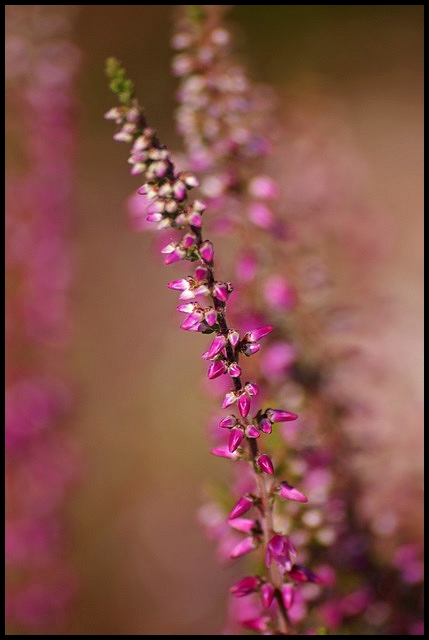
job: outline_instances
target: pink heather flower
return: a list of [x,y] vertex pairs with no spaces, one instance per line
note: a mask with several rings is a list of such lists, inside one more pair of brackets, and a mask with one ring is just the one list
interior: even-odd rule
[[259,427],[264,433],[268,434],[272,433],[272,423],[267,419],[269,418],[262,418],[259,422]]
[[243,393],[239,396],[238,401],[238,405],[239,411],[242,417],[246,417],[248,415],[250,408],[250,403],[251,405],[250,397],[246,394],[248,393]]
[[244,344],[241,348],[242,353],[247,356],[253,355],[259,351],[261,347],[258,343],[247,343],[249,344]]
[[184,291],[189,289],[191,285],[190,284],[189,280],[185,278],[180,278],[180,279],[169,282],[167,286],[171,289],[173,290]]
[[256,383],[251,382],[247,382],[245,385],[245,391],[250,397],[255,396],[259,393],[259,389]]
[[226,372],[227,369],[225,363],[221,360],[216,360],[210,364],[207,375],[209,379],[213,379],[216,378]]
[[292,567],[292,563],[291,554],[295,555],[295,549],[287,536],[276,534],[270,539],[266,549],[266,564],[268,568],[271,564],[272,559],[279,564],[285,571],[291,571]]
[[261,454],[257,459],[257,463],[258,465],[262,471],[269,475],[273,475],[274,473],[274,469],[273,464],[270,457],[266,454]]
[[257,176],[251,180],[248,187],[250,195],[256,198],[267,199],[273,199],[277,198],[279,194],[279,190],[277,184],[270,177],[266,176]]
[[220,421],[219,426],[223,428],[230,428],[236,425],[237,423],[237,419],[234,415],[229,415],[224,418]]
[[237,396],[235,392],[233,391],[229,391],[231,392],[227,392],[225,396],[222,404],[222,408],[224,409],[230,406],[236,402],[237,400]]
[[207,353],[207,359],[211,359],[217,355],[223,350],[226,345],[227,341],[227,339],[225,335],[218,335],[213,341]]
[[276,422],[282,422],[295,420],[299,417],[295,414],[287,411],[281,410],[268,409],[266,412],[267,416],[271,422],[275,423]]
[[293,584],[289,583],[282,585],[281,590],[282,599],[286,610],[290,609],[294,601],[295,590]]
[[199,249],[199,253],[202,260],[208,264],[211,264],[213,260],[214,252],[212,243],[209,241],[205,241],[200,245]]
[[218,320],[218,316],[217,311],[213,308],[206,308],[204,312],[204,318],[207,323],[210,327],[214,326],[217,322]]
[[230,587],[230,592],[236,597],[242,597],[250,594],[254,592],[258,589],[260,582],[260,578],[256,576],[250,576],[244,578]]
[[259,202],[255,202],[250,204],[247,211],[249,219],[257,226],[265,229],[269,229],[274,226],[275,220],[274,215],[268,206],[263,203]]
[[228,299],[230,288],[227,283],[223,282],[216,282],[213,286],[213,293],[214,297],[215,297],[221,301],[224,302]]
[[263,633],[268,630],[269,617],[262,616],[254,619],[245,620],[241,621],[242,626],[251,630],[258,632]]
[[242,429],[237,428],[233,427],[230,432],[228,447],[230,452],[234,452],[238,448],[242,441],[244,437],[244,434]]
[[244,555],[256,549],[257,545],[257,541],[251,536],[240,541],[233,549],[230,554],[231,558],[235,559]]
[[231,345],[234,347],[238,344],[240,337],[238,331],[234,330],[235,329],[230,329],[228,332],[228,339]]
[[219,446],[221,447],[216,447],[212,449],[211,448],[211,453],[216,456],[221,457],[232,459],[234,459],[234,460],[238,458],[238,454],[235,452],[231,452],[227,446]]
[[248,342],[257,342],[263,337],[267,335],[273,330],[273,326],[268,325],[263,327],[262,327],[249,331],[245,334],[244,339]]
[[288,343],[284,342],[276,342],[266,346],[260,360],[261,369],[267,379],[275,381],[284,377],[285,373],[289,370],[296,360],[297,355],[294,347]]
[[308,499],[302,493],[292,486],[287,483],[286,481],[282,481],[279,486],[278,493],[281,497],[287,499],[300,502],[308,502]]
[[256,427],[252,424],[251,424],[246,427],[245,432],[246,437],[253,438],[258,438],[260,437],[260,433],[257,427]]
[[297,582],[311,582],[320,583],[322,582],[321,578],[316,575],[315,573],[308,569],[299,565],[294,564],[289,572],[289,577]]
[[289,310],[295,307],[297,300],[297,294],[295,288],[279,275],[273,275],[268,277],[263,288],[265,299],[268,305],[275,309],[284,310]]
[[250,534],[254,531],[256,525],[255,520],[246,518],[236,518],[234,519],[230,519],[229,524],[231,527],[243,533]]
[[168,265],[181,260],[186,256],[186,251],[181,247],[179,243],[170,243],[164,247],[161,251],[161,253],[168,254],[164,261],[165,264]]
[[239,500],[233,508],[229,514],[228,519],[233,519],[241,516],[251,509],[253,505],[253,501],[250,497],[244,496],[239,499]]
[[266,608],[270,607],[274,597],[275,590],[272,584],[268,582],[265,582],[260,589],[263,606]]
[[234,378],[235,377],[240,377],[242,372],[241,369],[237,363],[234,362],[229,365],[228,370],[229,375]]

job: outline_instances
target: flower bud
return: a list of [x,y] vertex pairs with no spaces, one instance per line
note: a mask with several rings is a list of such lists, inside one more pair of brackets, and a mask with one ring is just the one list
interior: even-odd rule
[[261,470],[269,475],[273,475],[274,473],[274,469],[273,464],[270,457],[265,454],[261,454],[257,459],[257,463]]
[[233,519],[239,517],[245,513],[250,510],[253,505],[253,500],[247,496],[243,496],[236,504],[231,511],[227,519]]

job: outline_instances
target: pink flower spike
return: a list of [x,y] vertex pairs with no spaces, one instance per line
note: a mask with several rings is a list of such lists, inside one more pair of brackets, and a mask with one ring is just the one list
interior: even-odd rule
[[215,339],[213,341],[208,351],[208,359],[211,359],[222,351],[226,345],[227,340],[225,336],[223,335],[217,335]]
[[245,385],[245,390],[248,395],[252,397],[252,396],[256,396],[259,392],[259,389],[256,383],[251,382],[247,382]]
[[271,422],[282,422],[295,420],[299,417],[295,414],[287,411],[280,410],[268,409],[266,413],[268,417]]
[[214,252],[212,243],[209,241],[205,241],[200,245],[199,250],[200,257],[208,264],[211,264],[213,260]]
[[278,494],[283,498],[300,502],[308,502],[308,499],[298,490],[289,484],[285,481],[282,481],[279,487]]
[[250,576],[244,578],[235,584],[230,587],[230,591],[234,596],[239,597],[245,596],[250,594],[256,591],[260,583],[260,579],[256,576]]
[[224,418],[220,421],[219,426],[222,428],[230,428],[234,426],[237,422],[237,418],[233,415],[229,415]]
[[273,475],[274,473],[274,469],[273,464],[270,457],[265,454],[263,454],[258,457],[257,462],[257,463],[261,470],[269,475]]
[[222,360],[218,360],[213,362],[212,362],[209,367],[207,375],[209,379],[214,379],[226,372],[226,366]]
[[242,417],[246,417],[248,415],[250,408],[250,399],[249,397],[246,393],[242,393],[238,399],[238,406],[240,413]]
[[272,432],[272,425],[270,421],[266,418],[264,418],[260,421],[259,426],[260,430],[267,434],[271,434]]
[[233,549],[230,554],[230,557],[234,559],[244,555],[252,551],[257,547],[257,543],[253,537],[247,537],[239,542]]
[[250,424],[246,429],[245,433],[246,437],[253,438],[259,438],[260,436],[260,434],[259,429],[252,424]]
[[255,522],[253,519],[243,518],[235,518],[237,519],[232,519],[229,523],[231,527],[243,533],[250,534],[252,533],[252,530],[255,526]]
[[265,608],[269,608],[273,600],[274,596],[275,590],[272,584],[268,583],[264,583],[260,589],[262,601]]
[[250,510],[253,505],[253,500],[246,496],[243,496],[236,504],[231,511],[227,519],[233,519],[239,517],[245,513]]
[[230,406],[236,402],[237,398],[237,397],[234,391],[230,391],[225,395],[224,400],[222,404],[222,408],[224,409]]
[[233,362],[234,363],[231,363],[228,369],[228,372],[231,377],[240,377],[241,373],[242,373],[241,369],[238,364]]
[[219,446],[221,447],[216,447],[210,450],[211,453],[216,456],[221,457],[232,459],[237,459],[238,455],[234,452],[230,452],[227,446]]
[[282,599],[286,610],[289,610],[293,604],[295,592],[294,586],[290,583],[289,583],[282,585],[281,590]]
[[256,342],[267,335],[273,330],[273,326],[269,325],[255,329],[252,330],[246,333],[245,338],[247,341],[252,342]]
[[213,295],[219,300],[223,302],[224,302],[228,299],[229,293],[227,284],[222,282],[215,282],[214,286],[213,287]]
[[235,427],[231,429],[231,430],[229,438],[229,443],[228,445],[230,452],[234,452],[239,446],[244,438],[244,434],[242,429],[236,428]]

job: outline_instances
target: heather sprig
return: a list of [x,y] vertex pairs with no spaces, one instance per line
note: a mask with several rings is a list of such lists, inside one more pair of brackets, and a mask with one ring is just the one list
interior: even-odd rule
[[[258,385],[250,381],[244,381],[240,361],[241,356],[249,357],[260,349],[260,341],[274,329],[270,324],[248,330],[243,334],[228,325],[226,312],[228,299],[233,289],[232,283],[215,280],[215,247],[203,234],[203,218],[207,205],[199,200],[190,201],[188,193],[199,184],[194,174],[186,171],[176,171],[167,147],[161,144],[154,130],[148,126],[142,109],[137,101],[133,87],[122,66],[116,59],[110,57],[105,67],[112,91],[118,95],[120,106],[111,108],[104,116],[116,123],[119,127],[113,139],[131,144],[130,162],[132,175],[140,174],[144,181],[138,192],[148,200],[147,220],[156,224],[158,229],[169,229],[179,232],[179,237],[162,248],[166,265],[185,260],[196,264],[193,274],[169,283],[169,288],[180,291],[180,299],[185,301],[177,309],[187,315],[180,328],[215,335],[202,357],[209,362],[208,375],[210,380],[225,374],[231,377],[231,388],[224,396],[222,410],[237,405],[238,415],[230,414],[221,420],[220,427],[229,430],[228,444],[211,450],[214,455],[249,462],[254,475],[256,490],[252,495],[242,496],[228,518],[230,525],[246,535],[231,551],[231,558],[238,558],[258,548],[264,549],[266,573],[245,580],[247,586],[233,586],[232,592],[239,595],[246,593],[260,593],[261,604],[266,611],[243,625],[263,633],[292,633],[288,610],[292,603],[296,583],[320,580],[313,573],[295,563],[296,552],[289,537],[274,527],[273,508],[279,496],[283,499],[305,501],[305,495],[287,483],[279,483],[274,475],[275,470],[271,456],[257,445],[260,438],[271,433],[273,424],[296,420],[298,416],[291,412],[269,407],[254,413],[250,410],[259,391]],[[252,508],[255,514],[252,519],[239,517]],[[276,604],[268,610],[273,600]]]

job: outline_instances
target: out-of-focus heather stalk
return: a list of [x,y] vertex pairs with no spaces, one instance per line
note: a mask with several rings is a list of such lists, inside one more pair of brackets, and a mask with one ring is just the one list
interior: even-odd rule
[[64,351],[70,332],[68,302],[71,265],[69,234],[73,203],[73,177],[75,122],[74,82],[80,55],[70,38],[77,7],[62,5],[6,5],[6,220],[6,388],[5,392],[6,496],[6,621],[14,628],[29,628],[40,632],[61,628],[76,588],[75,576],[67,556],[67,539],[62,512],[65,499],[76,473],[77,462],[74,444],[64,428],[71,409],[71,393],[64,369]]
[[[282,155],[289,160],[289,181],[282,176],[283,194],[277,183],[267,176],[260,158],[271,155],[273,135],[279,135],[269,103],[270,91],[251,85],[244,70],[231,55],[231,34],[223,22],[224,6],[203,6],[180,12],[172,45],[178,52],[173,61],[173,73],[179,77],[177,125],[186,147],[185,162],[201,176],[200,192],[208,204],[211,233],[219,232],[232,238],[237,284],[228,309],[234,325],[245,331],[256,324],[273,324],[276,328],[267,338],[267,348],[253,363],[252,375],[270,404],[286,403],[299,414],[298,431],[289,429],[271,441],[276,469],[304,489],[312,508],[303,510],[297,501],[276,515],[280,527],[288,532],[304,563],[318,564],[330,587],[323,592],[313,583],[300,590],[288,612],[294,622],[309,621],[308,606],[313,604],[316,622],[346,631],[421,634],[421,600],[422,564],[419,546],[404,544],[390,555],[390,564],[376,557],[373,533],[358,511],[362,484],[353,465],[356,439],[350,439],[348,425],[359,419],[372,420],[359,406],[359,393],[350,393],[352,384],[341,383],[349,366],[356,377],[362,369],[371,380],[372,371],[355,348],[364,328],[358,317],[370,306],[375,294],[369,283],[371,265],[383,252],[388,235],[385,228],[377,229],[368,245],[368,222],[380,221],[380,215],[361,199],[354,174],[359,173],[359,161],[340,141],[322,139],[313,122],[292,108]],[[220,557],[225,558],[236,537],[225,523],[231,483],[201,510],[201,519],[211,537],[217,540]],[[232,613],[227,631],[238,631],[233,619],[244,620],[259,605],[244,587],[235,591],[231,609]],[[279,154],[271,157],[270,173],[285,170]],[[235,479],[237,496],[246,488],[246,478],[237,473]],[[214,426],[212,433],[219,446],[219,430]]]
[[260,350],[260,343],[274,328],[269,325],[250,327],[242,333],[228,325],[226,316],[227,304],[233,289],[231,282],[217,280],[214,273],[214,246],[203,234],[203,216],[207,206],[200,200],[188,201],[188,191],[199,186],[195,176],[187,171],[177,172],[167,148],[159,142],[155,131],[148,126],[142,110],[134,94],[133,85],[116,59],[108,59],[106,70],[112,91],[118,95],[120,106],[110,109],[105,116],[120,126],[113,139],[133,145],[129,159],[132,175],[140,174],[144,180],[139,192],[147,205],[147,220],[170,233],[169,243],[161,250],[168,265],[185,260],[197,263],[194,274],[174,280],[168,284],[170,289],[180,292],[177,310],[187,315],[181,325],[181,329],[216,335],[202,357],[209,362],[207,377],[212,381],[222,376],[228,381],[223,394],[222,409],[232,410],[235,405],[239,414],[230,413],[220,418],[219,427],[226,435],[225,441],[210,451],[215,455],[238,462],[246,471],[247,486],[225,518],[228,527],[237,532],[235,542],[228,550],[229,559],[237,559],[258,549],[261,557],[258,573],[245,577],[230,588],[237,597],[252,595],[260,605],[241,621],[244,627],[263,634],[289,634],[295,632],[289,612],[300,583],[320,583],[320,577],[296,562],[296,551],[289,537],[272,517],[275,511],[283,501],[306,502],[307,498],[297,489],[281,479],[265,449],[267,437],[276,429],[275,424],[296,421],[297,415],[292,412],[269,407],[256,409],[259,388],[253,381],[241,382],[244,375],[239,360],[244,356],[249,357]]

